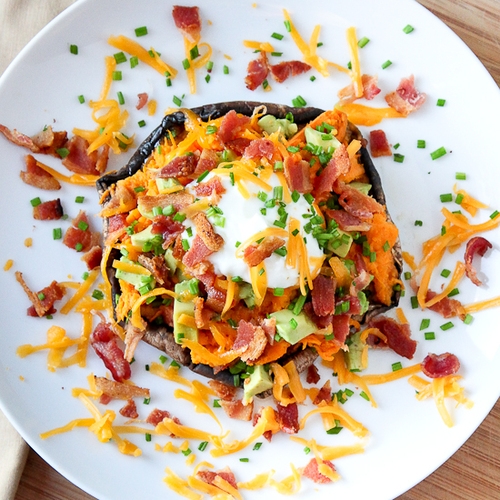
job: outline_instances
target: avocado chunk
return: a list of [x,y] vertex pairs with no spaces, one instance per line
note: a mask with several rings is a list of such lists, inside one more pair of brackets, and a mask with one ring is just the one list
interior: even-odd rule
[[195,296],[191,292],[190,286],[193,281],[199,281],[194,279],[191,280],[184,281],[175,285],[174,290],[178,297],[174,300],[173,315],[173,329],[175,341],[179,344],[182,343],[182,338],[198,341],[198,329],[179,323],[179,319],[182,314],[194,317],[194,309],[195,309],[193,300]]
[[364,366],[363,359],[364,344],[361,342],[360,337],[362,332],[357,332],[350,336],[347,342],[349,349],[350,350],[344,353],[347,368],[351,371],[361,371],[367,367]]
[[248,308],[252,309],[255,305],[255,295],[254,293],[251,285],[247,283],[243,283],[239,284],[239,292],[238,297],[243,300]]
[[[124,271],[117,268],[115,274],[116,278],[120,279],[133,285],[139,292],[141,288],[148,285],[150,289],[154,288],[155,282],[153,278],[148,275],[144,275],[136,273]],[[131,263],[137,264],[122,256],[120,262]]]
[[353,182],[349,183],[349,186],[357,190],[366,195],[369,195],[369,192],[372,186],[371,184],[360,182]]
[[180,186],[181,184],[177,179],[173,178],[156,178],[155,182],[156,182],[157,187],[160,194],[170,191],[173,187]]
[[152,224],[143,230],[130,236],[131,242],[133,246],[140,247],[142,248],[145,244],[155,238],[157,235],[152,234]]
[[353,238],[350,234],[343,231],[337,228],[338,236],[333,238],[329,240],[327,246],[328,250],[334,253],[342,258],[346,257],[350,249],[353,242]]
[[336,137],[331,134],[326,134],[314,129],[310,127],[305,127],[305,134],[306,142],[314,146],[319,147],[324,151],[333,151],[338,148],[341,144]]
[[295,344],[302,339],[318,330],[317,326],[302,312],[296,315],[291,311],[286,309],[269,314],[276,319],[276,328],[278,335],[291,344]]
[[285,118],[283,119],[278,119],[272,115],[266,115],[259,119],[258,124],[263,130],[269,134],[271,134],[278,131],[285,135],[286,139],[296,134],[298,128],[296,124]]
[[263,365],[255,365],[253,373],[251,373],[249,377],[245,379],[243,390],[244,388],[243,404],[247,404],[251,402],[253,396],[260,393],[268,390],[273,387],[273,382],[269,374],[265,369]]

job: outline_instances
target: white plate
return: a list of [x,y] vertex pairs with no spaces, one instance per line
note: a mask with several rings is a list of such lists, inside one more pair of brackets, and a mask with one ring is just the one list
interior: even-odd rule
[[[298,30],[308,39],[315,25],[321,23],[321,56],[344,65],[349,59],[344,30],[353,24],[359,37],[369,37],[370,43],[360,51],[363,73],[378,74],[382,95],[396,88],[400,78],[415,74],[417,87],[429,96],[424,108],[405,120],[385,120],[380,126],[405,157],[403,164],[386,157],[375,161],[382,176],[390,211],[400,229],[403,248],[418,257],[421,243],[441,228],[439,194],[452,192],[456,172],[467,172],[468,178],[459,185],[492,207],[479,215],[482,221],[498,206],[498,162],[490,139],[500,136],[500,124],[490,109],[500,109],[500,92],[477,58],[449,29],[416,2],[396,0],[309,3],[306,8],[299,0],[286,3]],[[1,274],[2,316],[0,363],[0,406],[21,434],[40,455],[75,484],[100,499],[175,497],[162,481],[166,465],[184,477],[190,472],[183,456],[158,452],[140,437],[130,437],[144,452],[140,458],[121,456],[113,444],[102,445],[84,428],[42,441],[38,434],[89,414],[71,394],[71,387],[86,387],[87,373],[104,374],[103,365],[89,352],[87,367],[47,372],[44,352],[20,360],[15,351],[21,343],[43,344],[48,325],[61,324],[76,338],[81,326],[78,315],[49,321],[25,317],[28,300],[15,280],[14,271],[21,270],[33,290],[42,288],[54,280],[80,279],[85,267],[75,253],[52,239],[52,227],[67,226],[69,222],[34,222],[29,200],[39,195],[45,201],[53,196],[25,185],[19,178],[24,151],[0,138],[2,232],[4,244],[0,247],[0,263],[14,259],[14,268]],[[357,395],[344,408],[367,426],[371,433],[364,453],[335,461],[342,479],[333,485],[319,487],[304,479],[299,497],[304,498],[313,491],[317,498],[390,499],[402,493],[431,473],[462,445],[484,418],[500,395],[500,337],[497,333],[498,310],[479,312],[469,327],[454,319],[455,328],[441,332],[444,320],[434,313],[411,310],[408,293],[402,303],[419,346],[414,360],[419,361],[429,352],[453,352],[460,358],[467,396],[474,401],[474,408],[450,408],[456,426],[450,429],[443,424],[432,401],[417,402],[407,380],[371,388],[379,407],[375,409]],[[171,6],[163,0],[117,1],[81,0],[50,24],[26,47],[0,80],[1,123],[32,136],[48,123],[56,129],[93,128],[88,105],[77,103],[79,94],[89,100],[98,98],[104,74],[104,56],[118,52],[105,42],[110,34],[134,37],[134,28],[147,25],[149,34],[138,42],[155,47],[169,63],[180,69],[184,58],[182,40],[170,16]],[[270,92],[246,90],[244,80],[247,63],[256,56],[242,45],[243,39],[268,41],[284,53],[283,60],[301,58],[284,29],[282,4],[275,1],[260,2],[198,1],[204,23],[201,37],[213,47],[214,70],[208,85],[201,70],[196,95],[190,95],[182,69],[171,87],[166,87],[164,78],[143,65],[133,69],[123,63],[123,81],[113,83],[111,95],[122,90],[131,116],[128,127],[139,143],[161,119],[161,111],[172,105],[172,97],[185,95],[183,105],[189,107],[211,102],[247,99],[289,104],[299,94],[311,105],[329,109],[335,104],[337,91],[349,82],[346,76],[336,71],[311,83],[307,74],[273,86]],[[256,451],[249,450],[214,461],[207,451],[196,456],[210,461],[218,468],[228,464],[241,482],[273,467],[277,480],[290,474],[289,462],[303,467],[310,458],[284,434]],[[147,373],[142,366],[158,359],[159,352],[143,344],[137,352],[133,380],[151,388],[155,406],[170,410],[185,423],[216,432],[213,422],[192,413],[192,407],[172,397],[174,386]],[[499,231],[486,235],[495,247],[480,265],[488,283],[480,289],[464,281],[460,297],[464,303],[500,295]],[[94,215],[98,210],[94,189],[64,186],[59,195],[71,219],[82,208]],[[326,445],[354,441],[347,431],[337,436],[326,435],[319,420],[310,421],[307,433]],[[371,373],[387,372],[397,357],[385,351],[371,354]],[[155,117],[134,109],[138,92],[146,92],[160,103]],[[437,340],[425,341],[418,325],[423,317],[430,318]],[[233,427],[232,438],[248,435],[249,425],[225,421],[226,428]],[[433,162],[429,153],[443,145],[450,153]],[[112,168],[117,168],[128,159],[126,154],[112,160]],[[245,499],[259,498],[260,491],[244,492]],[[426,139],[427,149],[416,149],[417,139]],[[69,53],[69,44],[79,45],[78,56]],[[84,205],[74,203],[75,195],[85,195]],[[286,35],[281,42],[270,37],[275,32]],[[402,31],[408,23],[416,29],[408,35]],[[383,71],[380,65],[389,59],[394,63]],[[34,240],[31,249],[23,243],[28,236]],[[444,107],[435,106],[438,98],[447,99]],[[149,408],[140,406],[140,415],[145,418]],[[416,219],[423,220],[423,227],[413,226]],[[148,127],[135,126],[143,118]],[[229,75],[223,74],[223,65],[229,66]],[[42,159],[57,168],[57,161]],[[453,266],[455,255],[444,265]],[[373,105],[383,105],[382,97]],[[248,464],[238,461],[248,456]]]

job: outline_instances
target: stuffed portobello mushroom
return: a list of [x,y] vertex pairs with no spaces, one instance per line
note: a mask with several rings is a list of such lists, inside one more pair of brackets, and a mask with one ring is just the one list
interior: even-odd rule
[[130,360],[140,340],[156,347],[195,372],[244,389],[244,402],[270,393],[277,370],[292,361],[298,373],[308,368],[318,356],[329,361],[341,349],[353,364],[360,330],[379,314],[397,305],[400,297],[401,252],[397,230],[388,213],[380,178],[367,152],[362,135],[341,111],[290,107],[268,103],[230,102],[174,111],[146,138],[123,169],[101,177],[96,185],[101,196],[104,227],[106,273],[112,287],[115,321],[125,328],[126,357]]

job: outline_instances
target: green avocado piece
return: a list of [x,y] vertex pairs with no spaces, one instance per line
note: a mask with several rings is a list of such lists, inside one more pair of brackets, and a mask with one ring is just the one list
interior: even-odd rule
[[360,182],[353,182],[349,183],[349,186],[357,190],[366,195],[368,195],[370,190],[372,186],[371,184]]
[[355,334],[351,335],[348,339],[347,343],[350,351],[345,352],[344,355],[346,363],[348,370],[358,372],[364,369],[362,361],[362,354],[364,349],[364,345],[360,340],[360,336],[362,332],[356,332]]
[[156,180],[155,181],[159,192],[162,193],[162,192],[170,189],[181,184],[177,179],[173,178],[156,178]]
[[138,247],[142,248],[147,242],[155,238],[156,235],[152,234],[152,224],[143,230],[130,236],[131,241],[132,245]]
[[298,130],[298,128],[296,124],[285,118],[283,119],[278,119],[272,115],[266,115],[259,119],[258,124],[263,130],[269,134],[279,131],[284,134],[286,138],[288,138],[296,134]]
[[332,152],[333,151],[338,148],[341,144],[336,137],[331,134],[326,134],[314,129],[310,127],[306,127],[305,130],[306,143],[321,147],[325,152],[331,148]]
[[295,344],[305,337],[318,330],[317,326],[302,312],[296,315],[291,311],[286,309],[269,314],[276,319],[276,328],[278,335],[291,344]]
[[251,402],[253,396],[260,393],[268,390],[273,387],[273,382],[269,374],[265,369],[263,365],[255,365],[253,373],[247,378],[246,378],[243,386],[244,392],[243,399],[243,403],[247,404]]
[[179,317],[184,314],[194,317],[194,304],[193,300],[194,296],[191,292],[190,287],[193,280],[197,282],[198,280],[195,279],[191,280],[183,281],[175,285],[174,290],[178,297],[174,300],[173,315],[173,329],[175,341],[179,344],[181,343],[183,338],[198,341],[198,329],[187,326],[179,323]]
[[353,238],[350,234],[343,231],[337,228],[336,230],[339,234],[339,236],[330,240],[327,245],[328,250],[334,253],[338,256],[342,258],[346,257],[350,249],[353,242]]
[[254,293],[251,285],[247,283],[243,283],[239,284],[239,293],[238,297],[243,300],[248,308],[252,309],[255,305],[255,295]]
[[[131,272],[124,271],[116,268],[115,277],[131,284],[138,290],[139,290],[148,283],[152,289],[155,285],[154,278],[152,281],[152,277]],[[122,256],[120,261],[128,263],[134,263],[126,258]]]

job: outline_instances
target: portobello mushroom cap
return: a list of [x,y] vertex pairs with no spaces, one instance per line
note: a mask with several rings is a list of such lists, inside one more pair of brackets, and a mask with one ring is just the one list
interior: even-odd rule
[[[97,192],[104,198],[102,202],[104,208],[111,197],[104,197],[109,188],[115,183],[132,175],[141,170],[150,156],[163,139],[171,132],[178,133],[182,131],[187,118],[181,108],[180,110],[165,116],[160,124],[143,142],[137,149],[126,165],[117,171],[104,175],[96,181]],[[300,129],[325,111],[314,107],[293,108],[285,105],[247,101],[235,101],[204,105],[190,110],[204,121],[220,118],[232,110],[251,117],[256,109],[265,106],[267,114],[283,119],[290,114],[294,116],[294,121]],[[193,364],[188,349],[183,348],[175,342],[173,332],[169,327],[149,324],[142,340],[162,351],[182,365],[201,375],[218,380],[228,385],[235,385],[235,378],[228,369],[215,372],[209,365]],[[391,220],[386,205],[386,200],[380,177],[365,146],[366,142],[358,128],[349,122],[347,132],[348,141],[355,139],[360,140],[362,144],[360,151],[361,161],[372,186],[369,194],[386,208],[386,217]],[[299,373],[305,370],[319,357],[314,348],[308,347],[302,351],[292,347],[291,352],[287,353],[280,362],[284,363],[293,360]],[[401,292],[394,289],[390,306],[379,304],[370,304],[368,311],[364,314],[355,318],[361,324],[365,324],[373,317],[398,305]],[[119,282],[115,275],[115,270],[111,265],[114,259],[119,257],[119,250],[113,249],[109,257],[106,272],[112,287],[113,305],[115,306],[115,298],[120,292]],[[392,250],[394,261],[399,277],[403,267],[401,245],[398,239]],[[108,219],[103,219],[103,232],[105,237],[108,229]],[[272,393],[267,391],[257,396],[266,397]]]

